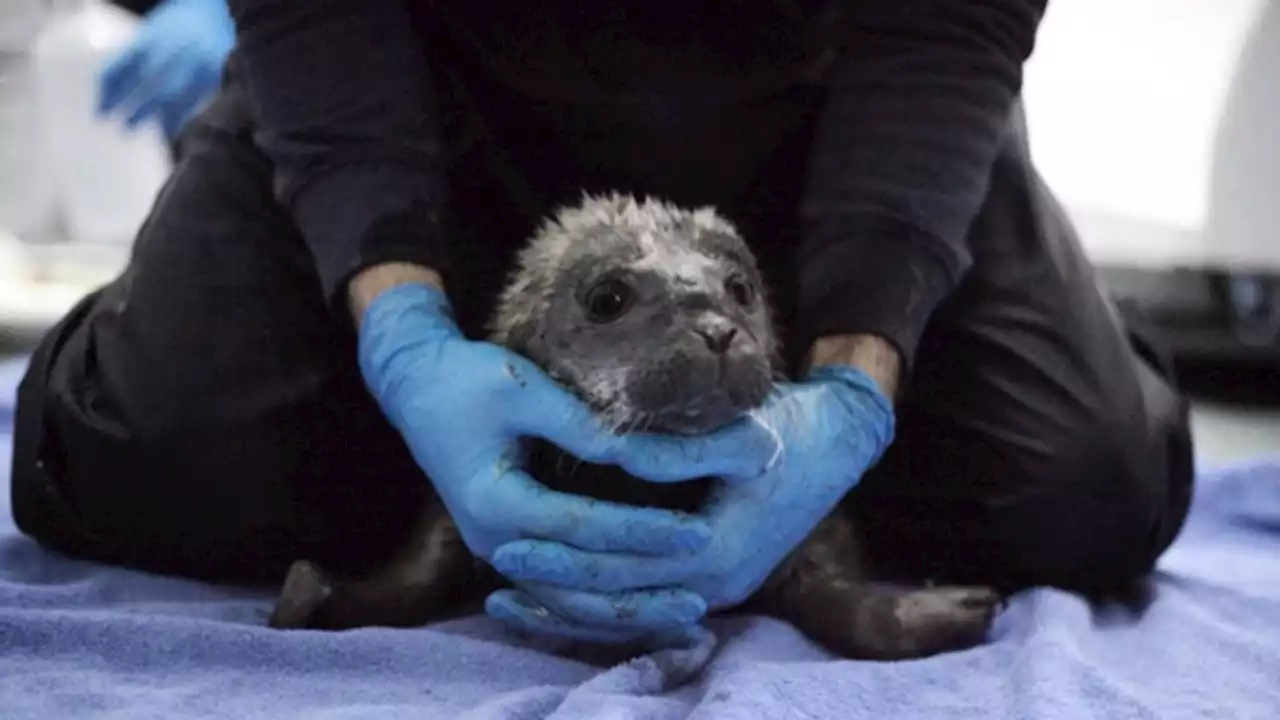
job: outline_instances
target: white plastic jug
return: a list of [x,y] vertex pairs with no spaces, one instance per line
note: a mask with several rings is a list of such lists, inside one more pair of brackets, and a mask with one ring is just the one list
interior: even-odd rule
[[169,173],[171,165],[165,138],[152,122],[130,132],[118,118],[97,118],[98,76],[110,59],[130,41],[137,29],[138,19],[123,9],[98,0],[78,0],[71,9],[58,14],[39,32],[32,49],[36,102],[43,135],[43,148],[51,166],[53,180],[70,240],[80,243],[130,245]]
[[25,240],[41,239],[55,224],[55,207],[50,168],[42,152],[40,121],[36,108],[28,54],[24,48],[20,50],[6,47],[0,54],[0,231]]
[[49,0],[0,0],[0,231],[27,240],[37,239],[54,226],[53,192],[47,163],[41,154],[39,123],[35,106],[34,85],[30,65],[30,44],[47,16]]

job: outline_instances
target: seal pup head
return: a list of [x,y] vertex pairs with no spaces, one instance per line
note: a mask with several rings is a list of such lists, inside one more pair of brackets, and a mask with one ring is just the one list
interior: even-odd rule
[[619,428],[681,433],[705,432],[742,417],[762,402],[772,388],[778,341],[756,260],[734,226],[710,208],[686,209],[658,200],[616,194],[585,197],[579,205],[562,209],[542,224],[529,244],[522,250],[490,324],[491,340],[523,354],[586,400],[604,419]]

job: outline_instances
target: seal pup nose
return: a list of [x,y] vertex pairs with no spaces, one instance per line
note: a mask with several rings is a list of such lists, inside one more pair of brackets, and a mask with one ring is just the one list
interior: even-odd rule
[[696,329],[695,332],[702,337],[708,348],[713,352],[717,354],[723,354],[728,351],[732,341],[738,332],[736,328],[729,327],[727,328],[718,328],[710,329],[704,328]]
[[732,322],[718,313],[710,312],[704,312],[691,323],[691,328],[694,333],[702,338],[708,348],[715,354],[726,354],[738,332],[738,327]]

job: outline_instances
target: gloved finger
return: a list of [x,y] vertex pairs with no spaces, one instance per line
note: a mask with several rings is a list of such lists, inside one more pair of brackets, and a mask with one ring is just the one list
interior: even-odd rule
[[652,632],[683,627],[697,623],[706,613],[707,605],[698,594],[680,589],[659,589],[618,593],[594,593],[542,585],[521,585],[520,588],[554,616],[576,625],[612,629],[641,630]]
[[511,628],[528,633],[603,644],[625,644],[637,641],[649,634],[646,630],[631,628],[608,628],[579,625],[556,616],[527,593],[519,590],[505,589],[490,594],[486,599],[485,606],[486,614]]
[[191,77],[191,69],[190,64],[171,54],[167,55],[155,53],[143,69],[145,79],[135,93],[144,99],[127,117],[125,126],[133,128],[155,117],[162,117],[167,108],[182,96]]
[[189,114],[174,106],[170,106],[164,108],[160,114],[159,120],[164,137],[171,142],[176,139],[185,125]]
[[196,112],[206,98],[216,87],[217,74],[212,72],[204,64],[190,67],[186,79],[163,106],[159,118],[166,137],[171,140],[177,137],[185,125]]
[[674,511],[622,505],[554,491],[537,483],[510,460],[494,479],[472,483],[472,494],[467,500],[467,509],[477,521],[489,527],[507,528],[519,537],[530,537],[565,543],[579,548],[601,552],[628,552],[663,555],[695,552],[707,544],[711,536],[709,525],[695,516]]
[[164,99],[153,95],[145,98],[128,113],[124,123],[127,128],[132,130],[153,119],[162,116],[164,109]]
[[170,82],[169,77],[177,60],[171,48],[153,45],[140,55],[138,62],[131,71],[131,85],[129,95],[117,103],[116,111],[124,115],[126,127],[133,128],[159,114],[164,101],[164,86]]
[[145,62],[145,52],[139,44],[135,43],[117,54],[98,74],[98,114],[105,115],[115,110],[125,99],[129,97],[141,82],[140,74]]
[[625,436],[622,446],[615,452],[619,465],[633,475],[654,482],[672,482],[701,477],[716,477],[732,483],[754,479],[771,469],[780,459],[785,449],[779,432],[756,418],[746,418],[716,431],[702,435],[680,436],[648,433]]
[[489,563],[500,573],[517,584],[531,583],[598,593],[617,593],[644,588],[670,588],[682,583],[701,569],[698,557],[653,557],[587,552],[558,543],[540,540],[520,539],[501,545],[493,552]]

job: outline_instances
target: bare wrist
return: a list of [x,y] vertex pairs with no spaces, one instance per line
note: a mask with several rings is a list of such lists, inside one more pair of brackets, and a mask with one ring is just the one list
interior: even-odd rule
[[425,266],[401,262],[388,262],[367,267],[359,272],[348,281],[347,292],[349,308],[358,329],[368,307],[382,292],[397,286],[407,284],[420,284],[443,290],[443,279],[439,273]]
[[894,345],[880,336],[867,334],[824,336],[811,345],[806,367],[821,365],[844,365],[858,368],[864,371],[880,386],[881,390],[891,401],[895,400],[898,392],[902,362],[902,358]]

